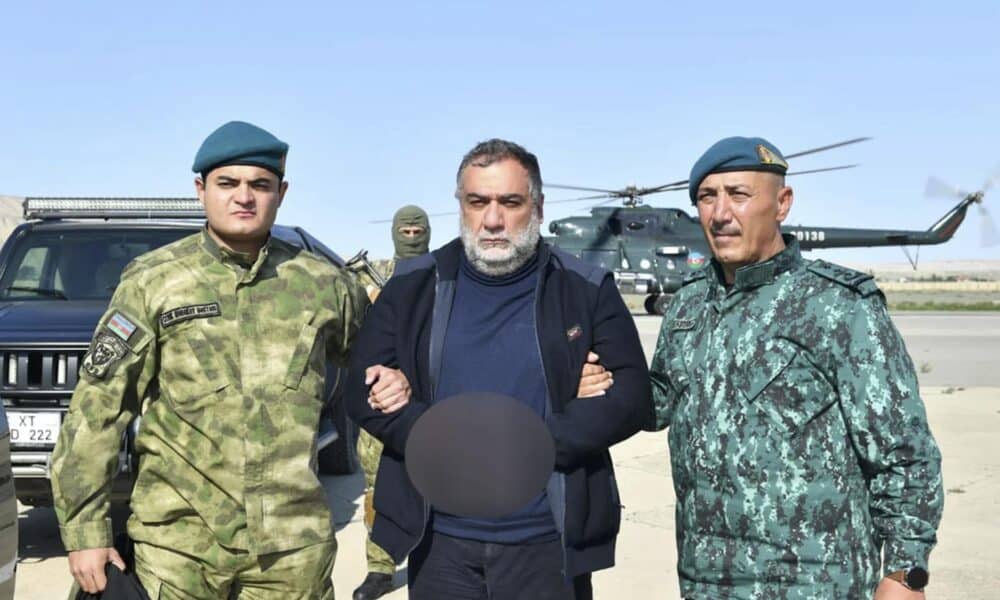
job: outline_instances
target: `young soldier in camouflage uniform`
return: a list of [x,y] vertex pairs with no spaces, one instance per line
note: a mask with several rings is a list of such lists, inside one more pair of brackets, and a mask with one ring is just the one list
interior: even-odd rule
[[939,450],[930,432],[911,360],[887,312],[883,296],[870,276],[820,261],[804,261],[794,237],[781,235],[780,227],[794,200],[791,188],[783,186],[786,164],[776,147],[759,138],[728,138],[711,147],[693,167],[689,190],[714,257],[709,266],[689,277],[664,316],[651,372],[659,428],[670,427],[669,444],[676,498],[677,537],[681,591],[685,598],[818,598],[922,598],[929,553],[934,545],[943,503]]
[[[392,226],[392,237],[394,245],[394,256],[392,260],[377,260],[372,266],[386,280],[392,275],[397,261],[426,254],[429,250],[430,228],[427,213],[418,206],[408,205],[399,209],[394,216]],[[392,576],[395,571],[395,563],[386,551],[373,542],[369,536],[366,540],[367,574],[365,580],[353,593],[353,600],[374,600],[393,590]],[[376,475],[383,445],[365,430],[360,430],[357,449],[366,482],[364,523],[370,532],[375,517],[373,501]],[[359,271],[359,277],[367,292],[370,300],[374,302],[381,288],[365,271]]]
[[230,122],[207,137],[195,159],[196,188],[208,218],[206,230],[142,256],[126,268],[108,310],[98,325],[54,453],[52,484],[61,533],[75,579],[87,593],[103,590],[105,562],[125,566],[112,546],[108,493],[123,431],[135,415],[143,414],[136,445],[140,458],[127,532],[135,541],[136,572],[152,598],[333,599],[330,576],[337,548],[326,497],[314,470],[315,441],[328,358],[344,365],[368,303],[361,289],[349,276],[310,254],[268,235],[288,185],[283,179],[287,145],[265,131],[247,123]]

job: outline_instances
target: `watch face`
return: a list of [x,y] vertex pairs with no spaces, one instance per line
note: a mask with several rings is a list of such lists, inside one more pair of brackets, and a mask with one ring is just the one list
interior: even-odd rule
[[914,590],[922,590],[928,583],[929,579],[929,575],[927,571],[920,567],[913,567],[907,571],[905,576],[907,588],[908,587]]

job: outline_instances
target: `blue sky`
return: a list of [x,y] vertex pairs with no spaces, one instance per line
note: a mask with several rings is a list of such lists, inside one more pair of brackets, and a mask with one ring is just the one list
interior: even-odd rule
[[[719,137],[762,134],[787,153],[864,134],[874,141],[793,162],[800,169],[859,162],[858,170],[798,178],[791,224],[926,229],[954,203],[922,197],[927,175],[933,174],[973,190],[1000,164],[1000,40],[1000,2],[679,3],[621,2],[556,2],[300,3],[296,2],[18,3],[5,7],[0,49],[0,193],[19,195],[192,195],[191,161],[203,137],[232,118],[257,122],[291,144],[287,176],[292,185],[278,221],[303,225],[344,256],[364,246],[376,257],[391,254],[388,226],[367,224],[410,202],[436,213],[453,209],[454,172],[463,153],[480,140],[498,135],[520,142],[539,156],[545,181],[599,187],[654,185],[685,178],[698,155]],[[1000,248],[982,249],[974,211],[952,242],[921,250],[921,260],[1000,258]],[[902,261],[902,252],[892,248],[818,252],[813,255],[848,262]],[[457,216],[433,220],[433,246],[457,234]],[[585,213],[586,205],[549,205],[545,220]],[[687,207],[682,193],[649,198],[652,204]],[[1000,189],[985,204],[1000,218]],[[550,190],[548,201],[573,195]]]

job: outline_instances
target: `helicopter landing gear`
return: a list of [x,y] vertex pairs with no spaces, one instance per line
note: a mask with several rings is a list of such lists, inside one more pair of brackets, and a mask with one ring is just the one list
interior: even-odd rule
[[648,314],[661,316],[665,314],[667,306],[672,296],[668,294],[653,294],[646,297],[644,303],[644,307]]
[[642,304],[645,306],[647,314],[663,316],[667,311],[667,305],[670,304],[670,300],[673,296],[670,294],[651,294],[646,297],[646,301]]
[[658,296],[654,304],[654,307],[656,314],[661,316],[665,314],[668,306],[673,295],[663,294]]
[[647,313],[651,315],[655,314],[655,303],[658,298],[658,295],[650,295],[645,298],[644,307]]

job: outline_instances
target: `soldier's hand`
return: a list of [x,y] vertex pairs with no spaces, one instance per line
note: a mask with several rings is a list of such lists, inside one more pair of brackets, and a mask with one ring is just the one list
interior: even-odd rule
[[588,352],[587,361],[584,365],[582,371],[577,396],[581,398],[601,396],[613,385],[613,377],[612,373],[599,364],[599,356],[593,352]]
[[911,590],[898,581],[887,578],[883,578],[877,588],[874,596],[874,600],[924,600],[926,596],[923,591],[915,591]]
[[373,304],[376,300],[380,294],[381,289],[373,285],[371,285],[366,288],[366,290],[370,303]]
[[402,371],[379,365],[375,365],[366,369],[366,376],[365,383],[370,386],[368,402],[372,408],[386,414],[397,411],[404,407],[409,401],[411,393],[411,386]]
[[125,571],[125,562],[113,547],[69,551],[68,559],[71,573],[82,589],[87,593],[96,594],[104,590],[107,583],[105,572],[105,565],[110,562],[116,565],[120,570]]

